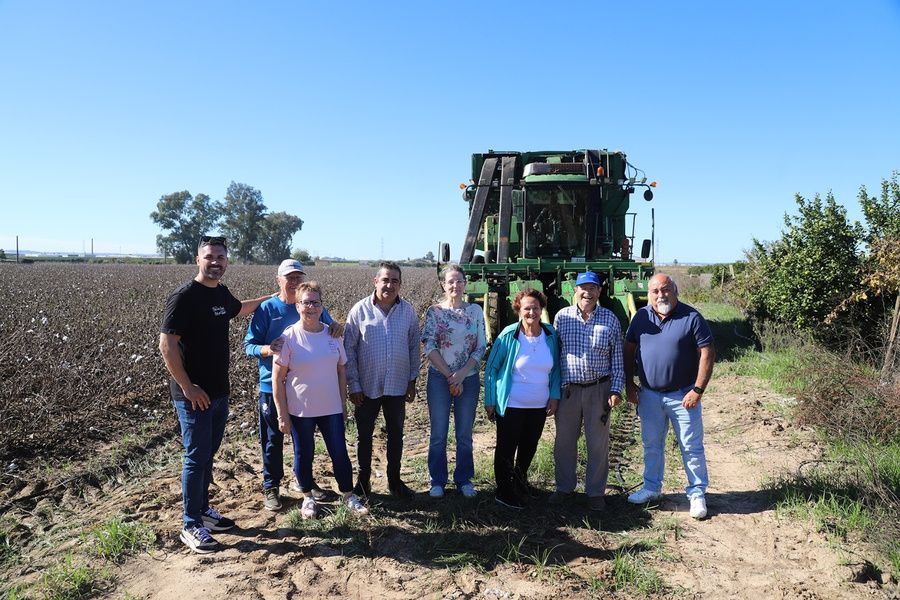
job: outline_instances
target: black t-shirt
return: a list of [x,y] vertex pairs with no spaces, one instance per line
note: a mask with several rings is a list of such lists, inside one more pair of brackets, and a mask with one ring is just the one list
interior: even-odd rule
[[[233,296],[223,283],[212,289],[193,280],[178,288],[169,296],[160,329],[161,333],[179,335],[184,367],[191,381],[203,389],[211,399],[227,396],[230,392],[228,372],[230,351],[229,346],[229,321],[241,311],[241,302]],[[175,380],[170,379],[170,390],[173,398],[184,398],[183,392]]]

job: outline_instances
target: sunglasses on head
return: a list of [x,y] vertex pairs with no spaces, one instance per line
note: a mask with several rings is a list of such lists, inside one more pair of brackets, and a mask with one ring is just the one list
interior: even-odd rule
[[205,246],[216,245],[222,246],[227,248],[226,242],[226,238],[222,236],[210,236],[204,235],[200,237],[200,242],[198,246],[201,248]]

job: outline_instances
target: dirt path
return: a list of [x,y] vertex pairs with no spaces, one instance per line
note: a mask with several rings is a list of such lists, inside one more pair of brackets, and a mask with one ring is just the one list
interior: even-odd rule
[[[852,570],[845,563],[855,560],[820,535],[794,520],[780,519],[771,506],[771,499],[764,490],[766,482],[784,473],[793,473],[804,460],[816,458],[818,452],[810,432],[796,428],[771,410],[784,402],[782,397],[753,386],[748,379],[727,378],[717,380],[703,410],[711,485],[708,491],[709,519],[701,522],[692,521],[687,514],[687,501],[678,489],[670,489],[658,512],[674,515],[682,527],[680,536],[671,542],[677,558],[675,567],[665,571],[666,580],[700,597],[785,598],[848,598],[869,597],[878,590],[847,582]],[[672,479],[681,483],[684,478],[679,462],[672,470],[676,471]]]
[[[208,598],[524,598],[641,597],[642,591],[627,584],[617,586],[612,564],[616,550],[662,534],[661,545],[634,556],[662,578],[664,589],[652,595],[703,598],[830,598],[897,597],[898,588],[848,583],[851,569],[843,564],[854,559],[804,524],[775,516],[764,483],[818,455],[811,433],[791,426],[777,410],[785,400],[742,377],[718,377],[705,400],[704,415],[711,485],[708,496],[710,517],[701,523],[688,518],[680,460],[668,461],[665,496],[658,508],[647,511],[627,504],[620,493],[609,495],[607,512],[598,518],[580,500],[562,511],[547,508],[548,483],[537,482],[545,490],[524,513],[511,514],[495,506],[486,481],[477,500],[468,502],[452,492],[439,504],[423,495],[404,505],[379,492],[371,502],[372,515],[363,521],[332,516],[314,523],[289,523],[288,511],[298,503],[288,497],[286,510],[271,514],[261,509],[257,450],[252,428],[230,423],[227,443],[218,457],[214,498],[217,507],[238,521],[240,529],[216,535],[226,548],[214,555],[193,555],[177,540],[181,496],[175,439],[165,445],[168,462],[140,477],[123,478],[61,498],[60,518],[89,524],[122,512],[153,526],[160,538],[157,549],[113,568],[114,579],[104,596],[180,600],[187,595]],[[427,441],[424,410],[421,403],[409,414],[404,476],[418,490],[427,490],[423,467]],[[484,424],[476,429],[476,461],[489,461],[493,447],[493,432]],[[317,455],[317,478],[333,486],[327,460]],[[21,574],[21,581],[35,583],[43,569],[39,565]],[[34,564],[51,563],[53,558],[35,551]],[[385,490],[383,479],[373,483],[376,492]],[[545,435],[552,440],[551,424]]]

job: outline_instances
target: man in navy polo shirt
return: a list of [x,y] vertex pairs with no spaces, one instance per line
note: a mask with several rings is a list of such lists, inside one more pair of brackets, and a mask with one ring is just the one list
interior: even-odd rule
[[[664,446],[669,420],[678,439],[688,483],[686,490],[689,499],[691,517],[701,519],[707,516],[705,497],[708,479],[703,440],[703,429],[700,399],[711,377],[715,358],[712,335],[708,324],[696,309],[679,302],[677,287],[669,275],[657,274],[651,278],[648,291],[649,304],[636,314],[626,333],[624,353],[627,399],[637,405],[644,452],[644,480],[642,489],[630,495],[627,501],[637,504],[646,503],[661,497],[664,468]],[[640,379],[640,388],[634,383],[635,365]]]

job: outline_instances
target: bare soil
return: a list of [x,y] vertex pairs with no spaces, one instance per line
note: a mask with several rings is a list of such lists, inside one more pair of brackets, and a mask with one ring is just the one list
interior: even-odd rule
[[[68,482],[62,473],[47,474],[3,497],[5,517],[19,520],[13,538],[21,542],[21,555],[2,573],[9,583],[34,586],[48,567],[58,562],[63,552],[85,550],[80,532],[119,513],[148,524],[158,533],[156,548],[110,569],[112,576],[102,596],[182,600],[185,596],[209,598],[573,598],[589,597],[800,598],[896,598],[900,592],[895,581],[854,583],[868,548],[852,540],[834,540],[805,523],[777,515],[766,484],[820,454],[811,431],[792,426],[779,407],[790,402],[751,379],[728,376],[716,379],[703,403],[711,486],[708,497],[710,517],[700,522],[688,517],[680,459],[669,460],[664,500],[649,510],[626,503],[623,489],[612,488],[604,514],[589,513],[583,496],[558,509],[547,504],[550,482],[532,480],[541,490],[521,514],[494,505],[487,467],[479,471],[479,497],[469,502],[450,489],[443,500],[428,499],[424,459],[427,449],[427,419],[423,389],[408,415],[404,462],[406,480],[422,493],[411,502],[390,499],[383,478],[376,479],[368,517],[345,519],[329,516],[315,524],[289,525],[289,511],[298,507],[296,498],[285,491],[285,508],[276,514],[263,510],[254,426],[236,419],[229,424],[226,443],[216,459],[214,505],[239,523],[235,530],[216,534],[225,549],[212,555],[194,555],[177,540],[181,505],[180,448],[173,430],[160,432],[161,441],[139,460],[96,478]],[[645,570],[658,574],[665,587],[648,594],[631,581],[617,585],[613,556],[625,548]],[[614,468],[630,485],[640,480],[639,448],[617,436]],[[493,430],[479,418],[475,443],[478,464],[491,465]],[[317,478],[324,487],[334,485],[327,457],[317,456]],[[634,419],[619,418],[619,428],[627,429]],[[553,440],[553,423],[547,423],[546,440]]]

